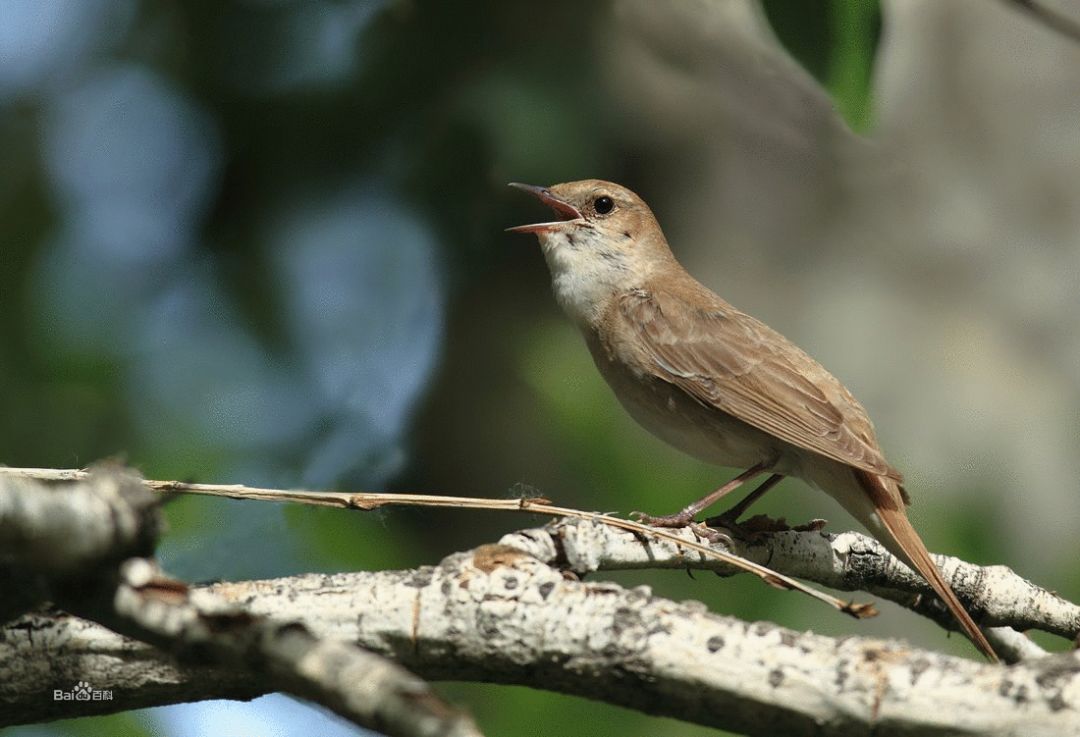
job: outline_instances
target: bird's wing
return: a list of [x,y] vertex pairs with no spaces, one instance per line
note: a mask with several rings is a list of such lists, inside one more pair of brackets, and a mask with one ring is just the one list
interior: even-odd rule
[[861,406],[849,392],[819,364],[779,334],[753,318],[737,311],[704,288],[691,300],[661,289],[636,289],[619,296],[617,310],[634,336],[642,358],[657,376],[683,390],[705,406],[721,410],[792,445],[868,472],[901,480],[901,474],[889,465],[876,445],[872,424]]

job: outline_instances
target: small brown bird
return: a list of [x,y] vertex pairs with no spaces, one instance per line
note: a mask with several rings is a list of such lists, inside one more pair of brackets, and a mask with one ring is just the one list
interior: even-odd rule
[[633,419],[676,448],[707,462],[747,470],[726,485],[672,516],[643,518],[650,523],[673,527],[689,525],[698,513],[747,480],[768,472],[769,478],[725,517],[734,520],[754,500],[785,476],[795,476],[831,495],[896,556],[921,573],[956,618],[966,634],[991,661],[998,660],[991,646],[940,573],[904,511],[909,501],[900,473],[884,459],[865,409],[837,379],[782,335],[727,303],[692,277],[676,260],[651,210],[635,193],[612,182],[589,180],[542,187],[512,183],[554,209],[558,220],[509,228],[511,232],[536,233],[550,269],[557,301],[582,331],[598,369]]

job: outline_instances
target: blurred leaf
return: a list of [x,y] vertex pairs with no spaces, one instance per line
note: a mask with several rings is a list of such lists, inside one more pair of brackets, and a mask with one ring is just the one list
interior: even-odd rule
[[879,0],[814,0],[807,2],[791,2],[787,0],[763,0],[763,8],[778,38],[790,54],[828,90],[842,116],[854,130],[862,132],[870,127],[872,110],[872,71],[881,24]]
[[854,130],[865,131],[870,127],[872,116],[872,101],[871,79],[880,21],[880,12],[877,0],[831,0],[829,9],[832,43],[826,84],[839,110]]

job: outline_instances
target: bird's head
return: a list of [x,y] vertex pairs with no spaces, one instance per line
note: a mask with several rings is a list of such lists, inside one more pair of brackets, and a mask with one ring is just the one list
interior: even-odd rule
[[658,269],[670,265],[674,260],[661,230],[652,212],[642,199],[624,186],[601,180],[584,180],[543,187],[514,183],[509,185],[532,194],[554,211],[556,220],[507,228],[511,232],[536,234],[551,271],[557,299],[574,319],[590,321],[613,294],[640,286],[651,278]]

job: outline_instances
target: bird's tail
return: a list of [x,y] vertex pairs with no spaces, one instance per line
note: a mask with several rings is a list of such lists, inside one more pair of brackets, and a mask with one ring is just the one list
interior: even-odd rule
[[[854,469],[857,481],[872,502],[874,519],[865,519],[863,515],[858,515],[860,519],[890,551],[922,575],[945,604],[967,635],[981,652],[992,662],[998,662],[998,657],[985,636],[965,609],[952,589],[942,576],[921,539],[908,519],[904,506],[905,497],[902,489],[895,480],[860,470]],[[888,534],[879,535],[880,531]]]

